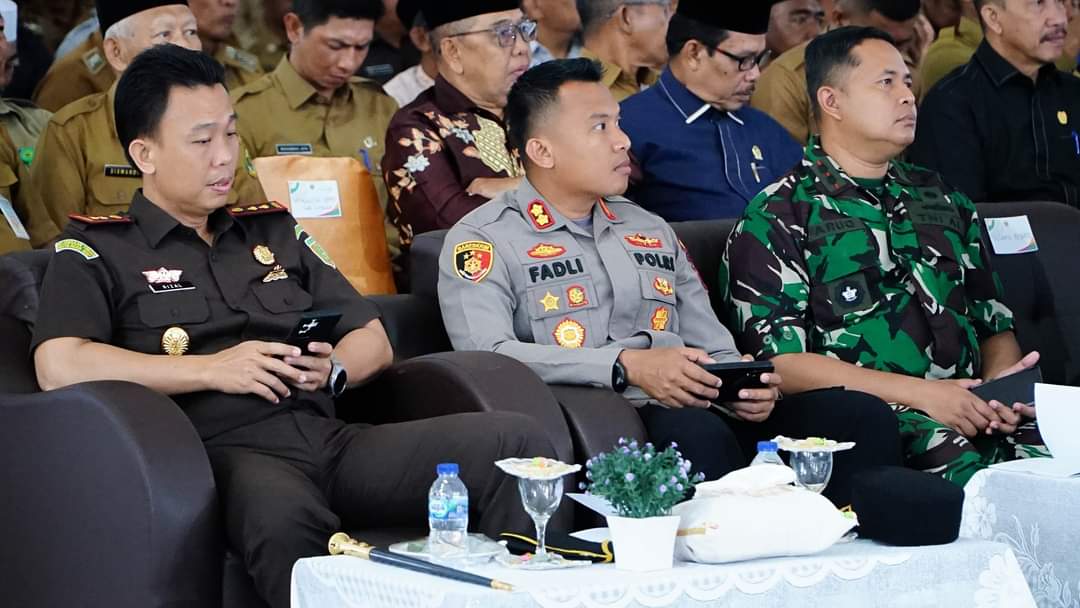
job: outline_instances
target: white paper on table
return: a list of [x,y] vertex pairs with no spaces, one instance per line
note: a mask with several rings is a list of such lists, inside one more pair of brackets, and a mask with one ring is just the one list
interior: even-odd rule
[[602,497],[590,494],[580,493],[567,493],[566,495],[580,504],[605,517],[617,515],[617,512],[613,505],[606,499]]
[[338,218],[342,216],[341,202],[337,180],[288,180],[288,188],[292,215],[296,218]]
[[605,528],[592,528],[571,533],[570,536],[583,540],[587,542],[602,543],[611,540],[611,536],[609,528],[603,527]]
[[1080,474],[1080,442],[1075,441],[1080,432],[1080,388],[1076,387],[1035,383],[1035,405],[1037,413],[1037,424],[1043,441],[1054,458],[1042,458],[1020,459],[1015,461],[991,465],[994,469],[1058,477],[1068,477]]

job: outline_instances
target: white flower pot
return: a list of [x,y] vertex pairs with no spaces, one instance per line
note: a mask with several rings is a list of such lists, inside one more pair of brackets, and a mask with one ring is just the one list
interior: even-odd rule
[[630,518],[615,516],[606,517],[615,551],[615,567],[619,569],[640,572],[670,569],[672,565],[676,536],[680,520],[680,516],[667,516],[643,518]]

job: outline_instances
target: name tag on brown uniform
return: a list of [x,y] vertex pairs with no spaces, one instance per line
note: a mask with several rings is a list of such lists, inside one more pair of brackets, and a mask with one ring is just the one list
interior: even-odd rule
[[127,165],[106,164],[104,167],[104,175],[108,177],[141,178],[142,175],[140,170],[134,167]]
[[275,149],[277,155],[309,155],[313,154],[313,146],[310,144],[276,144]]

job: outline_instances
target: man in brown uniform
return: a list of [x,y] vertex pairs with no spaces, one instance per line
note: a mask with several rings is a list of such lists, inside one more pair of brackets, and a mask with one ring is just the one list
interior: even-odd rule
[[0,255],[12,252],[30,249],[32,242],[45,242],[57,231],[43,209],[29,209],[19,203],[17,196],[20,182],[24,180],[27,169],[26,164],[19,157],[18,149],[4,129],[0,129]]
[[236,0],[189,0],[189,6],[197,21],[198,32],[203,51],[212,56],[225,68],[226,86],[231,90],[258,80],[264,74],[257,57],[250,53],[239,49],[233,31],[233,26],[239,6]]
[[[31,167],[27,187],[23,191],[27,207],[37,205],[45,208],[57,229],[66,226],[69,214],[99,215],[106,216],[126,210],[139,183],[140,172],[128,163],[116,134],[112,111],[115,93],[115,83],[107,92],[91,95],[70,104],[54,115],[39,140],[36,161]],[[169,43],[201,51],[195,19],[187,5],[173,0],[98,0],[98,14],[102,28],[109,34],[106,44],[106,57],[112,69],[120,74],[140,51],[157,44]]]
[[522,173],[520,162],[507,145],[503,113],[510,87],[529,67],[530,55],[529,44],[535,37],[536,23],[524,18],[516,0],[423,0],[420,7],[430,29],[440,71],[435,84],[394,116],[386,136],[386,156],[382,166],[390,198],[387,214],[399,231],[403,250],[411,243],[414,234],[450,227],[467,213],[501,193],[518,187]]
[[[284,17],[291,46],[290,51],[273,72],[254,83],[233,92],[234,105],[240,118],[239,131],[244,147],[251,158],[298,154],[331,157],[352,157],[362,162],[372,174],[381,202],[385,208],[386,192],[379,166],[384,153],[383,138],[398,105],[377,84],[353,75],[365,59],[374,31],[374,24],[383,10],[381,0],[295,0],[292,11]],[[238,167],[236,189],[241,201],[256,201],[261,195],[258,181],[250,167]],[[396,231],[388,226],[391,249],[396,249]]]
[[669,22],[674,10],[671,0],[576,0],[584,32],[584,48],[582,57],[600,61],[603,68],[604,84],[608,86],[616,100],[621,101],[658,82],[659,72],[668,61],[666,38]]
[[55,113],[68,104],[91,94],[107,91],[116,79],[116,74],[110,69],[104,53],[102,31],[95,31],[90,37],[64,56],[57,59],[35,89],[33,100],[38,106]]
[[[805,58],[806,43],[791,49],[771,62],[759,79],[751,103],[753,107],[768,114],[785,128],[798,143],[805,143],[816,128],[807,92]],[[909,62],[915,81],[916,96],[919,80],[915,65],[910,61],[912,56],[921,55],[921,50],[916,49],[921,43],[917,28],[921,0],[836,0],[829,18],[833,28],[848,25],[875,27],[888,33]]]
[[241,23],[236,26],[236,35],[242,49],[255,55],[264,71],[273,71],[288,49],[288,42],[284,29],[283,18],[291,9],[292,0],[248,0],[241,9]]
[[[358,294],[282,206],[266,203],[237,209],[226,202],[239,152],[233,113],[220,65],[201,54],[166,44],[140,55],[121,79],[116,95],[116,121],[125,149],[144,175],[126,216],[72,221],[58,242],[43,284],[33,346],[40,385],[47,390],[91,380],[116,379],[139,383],[173,397],[202,437],[214,475],[229,544],[241,555],[260,595],[274,608],[289,607],[289,574],[296,559],[324,554],[330,534],[345,527],[423,527],[427,493],[437,463],[458,462],[472,501],[473,528],[492,535],[504,530],[529,530],[532,525],[520,504],[514,479],[498,471],[491,463],[505,457],[554,456],[550,440],[522,415],[498,413],[471,413],[389,425],[347,425],[335,415],[334,397],[372,378],[391,364],[393,353],[375,305]],[[301,347],[284,344],[291,328],[310,310],[333,310],[342,315],[329,342],[308,342]],[[394,407],[389,403],[364,403],[364,407]],[[69,304],[76,293],[80,306]]]

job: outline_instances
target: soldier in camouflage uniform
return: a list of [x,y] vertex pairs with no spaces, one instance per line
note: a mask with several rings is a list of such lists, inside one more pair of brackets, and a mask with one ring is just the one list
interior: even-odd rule
[[813,42],[808,50],[808,85],[822,128],[821,139],[811,138],[801,165],[755,198],[730,237],[720,277],[743,351],[773,360],[784,379],[785,393],[841,384],[877,395],[895,406],[909,467],[940,474],[962,486],[981,467],[998,461],[1048,455],[1034,426],[1034,407],[983,402],[968,390],[979,383],[1034,366],[1037,353],[1023,357],[1014,336],[1012,314],[1000,300],[1001,287],[982,246],[976,208],[969,198],[947,187],[936,173],[892,159],[914,138],[915,110],[909,72],[885,33],[866,28],[841,28]]

